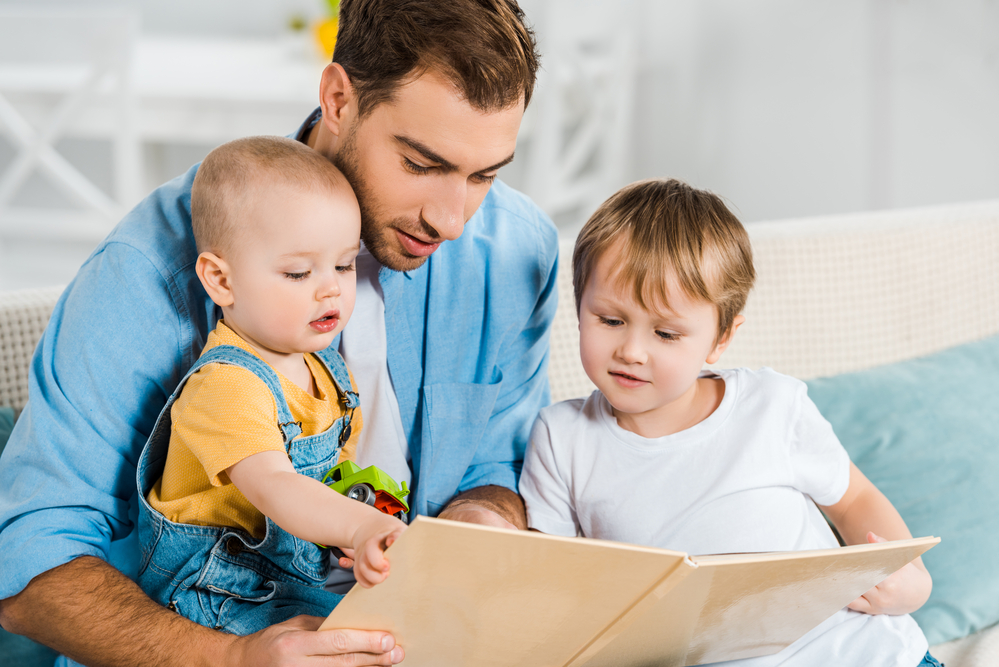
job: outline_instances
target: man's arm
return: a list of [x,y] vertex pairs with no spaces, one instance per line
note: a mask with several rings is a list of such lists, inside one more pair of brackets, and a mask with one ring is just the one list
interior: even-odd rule
[[85,664],[131,667],[137,665],[189,667],[231,665],[245,667],[300,664],[307,656],[333,656],[325,664],[336,666],[391,665],[402,661],[403,653],[388,633],[345,630],[315,632],[323,618],[301,616],[245,637],[237,637],[200,626],[150,600],[135,583],[99,558],[82,557],[36,576],[18,595],[0,601],[0,623],[9,631],[27,636]]

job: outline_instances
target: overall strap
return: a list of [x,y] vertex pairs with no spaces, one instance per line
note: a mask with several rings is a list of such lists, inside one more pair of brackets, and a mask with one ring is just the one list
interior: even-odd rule
[[358,393],[354,391],[350,379],[350,375],[346,363],[333,344],[313,354],[326,366],[343,399],[346,409],[351,410],[358,407],[359,403]]
[[188,373],[189,376],[205,365],[211,363],[220,363],[238,366],[250,371],[260,379],[268,388],[274,397],[277,410],[278,424],[283,434],[285,447],[302,433],[301,423],[295,421],[285,398],[277,372],[265,362],[258,357],[238,347],[230,345],[219,345],[202,354]]

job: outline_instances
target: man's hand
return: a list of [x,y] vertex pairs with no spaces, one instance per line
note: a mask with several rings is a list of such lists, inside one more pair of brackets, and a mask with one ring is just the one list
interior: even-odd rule
[[351,630],[333,630],[316,632],[324,618],[311,616],[299,616],[285,622],[272,626],[254,634],[238,638],[227,653],[225,664],[238,665],[245,667],[290,667],[295,665],[316,664],[318,658],[323,659],[321,664],[333,667],[354,667],[398,664],[404,657],[403,649],[395,645],[394,639],[389,633]]
[[82,663],[126,667],[142,665],[161,667],[247,667],[307,665],[321,664],[333,667],[354,667],[398,664],[405,654],[389,633],[378,631],[336,630],[316,632],[322,618],[300,616],[243,638],[203,627],[155,603],[131,580],[99,558],[84,556],[36,576],[21,593],[0,602],[0,619],[7,630],[34,639]]
[[[874,615],[880,614],[899,615],[910,613],[920,608],[928,599],[932,586],[932,579],[919,558],[906,565],[850,604],[848,608],[861,612]],[[888,540],[868,531],[867,538],[869,543],[885,542]]]
[[527,528],[525,511],[523,501],[519,495],[508,489],[498,486],[486,486],[470,490],[458,496],[439,514],[439,518],[474,523],[515,530],[523,530]]

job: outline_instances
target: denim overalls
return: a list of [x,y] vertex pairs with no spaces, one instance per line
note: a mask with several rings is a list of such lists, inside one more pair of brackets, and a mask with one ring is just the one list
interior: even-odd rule
[[275,398],[279,423],[287,451],[297,472],[319,480],[336,463],[341,448],[350,436],[350,421],[359,398],[352,388],[346,365],[338,352],[330,348],[315,354],[331,373],[347,412],[322,434],[296,439],[301,433],[301,425],[295,422],[288,407],[276,372],[259,358],[235,346],[219,345],[202,354],[167,402],[140,457],[137,469],[137,481],[141,503],[137,530],[142,548],[138,582],[148,595],[161,604],[202,625],[244,636],[299,614],[326,616],[343,597],[323,590],[329,570],[329,552],[284,531],[266,517],[266,535],[259,541],[241,529],[180,524],[168,520],[149,505],[146,497],[164,469],[171,428],[171,408],[189,377],[207,363],[233,364],[250,370],[268,386]]

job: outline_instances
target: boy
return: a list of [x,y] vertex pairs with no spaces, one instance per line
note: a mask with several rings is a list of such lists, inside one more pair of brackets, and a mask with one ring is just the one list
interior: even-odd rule
[[[909,538],[910,533],[892,504],[853,466],[831,428],[808,398],[804,383],[768,369],[703,371],[703,364],[715,364],[744,320],[741,312],[755,277],[748,234],[719,198],[676,181],[649,180],[626,187],[604,203],[581,230],[572,259],[583,368],[598,388],[589,398],[566,401],[542,410],[535,424],[520,483],[530,526],[542,532],[643,544],[701,554],[834,548],[838,542],[816,505],[824,511],[848,544]],[[932,581],[919,558],[776,655],[737,661],[738,665],[934,665],[924,635],[909,614],[928,598]]]
[[341,598],[322,589],[329,571],[328,554],[315,543],[343,547],[355,558],[358,583],[367,588],[386,579],[389,567],[382,553],[406,528],[401,521],[335,492],[319,480],[338,460],[351,455],[361,428],[358,397],[346,364],[330,345],[350,317],[355,299],[354,261],[359,250],[360,211],[345,177],[325,158],[297,141],[276,137],[250,137],[215,148],[200,167],[192,189],[192,220],[199,254],[195,272],[223,315],[197,362],[168,402],[139,461],[141,567],[138,581],[151,598],[201,624],[244,636],[302,613],[326,615]]

